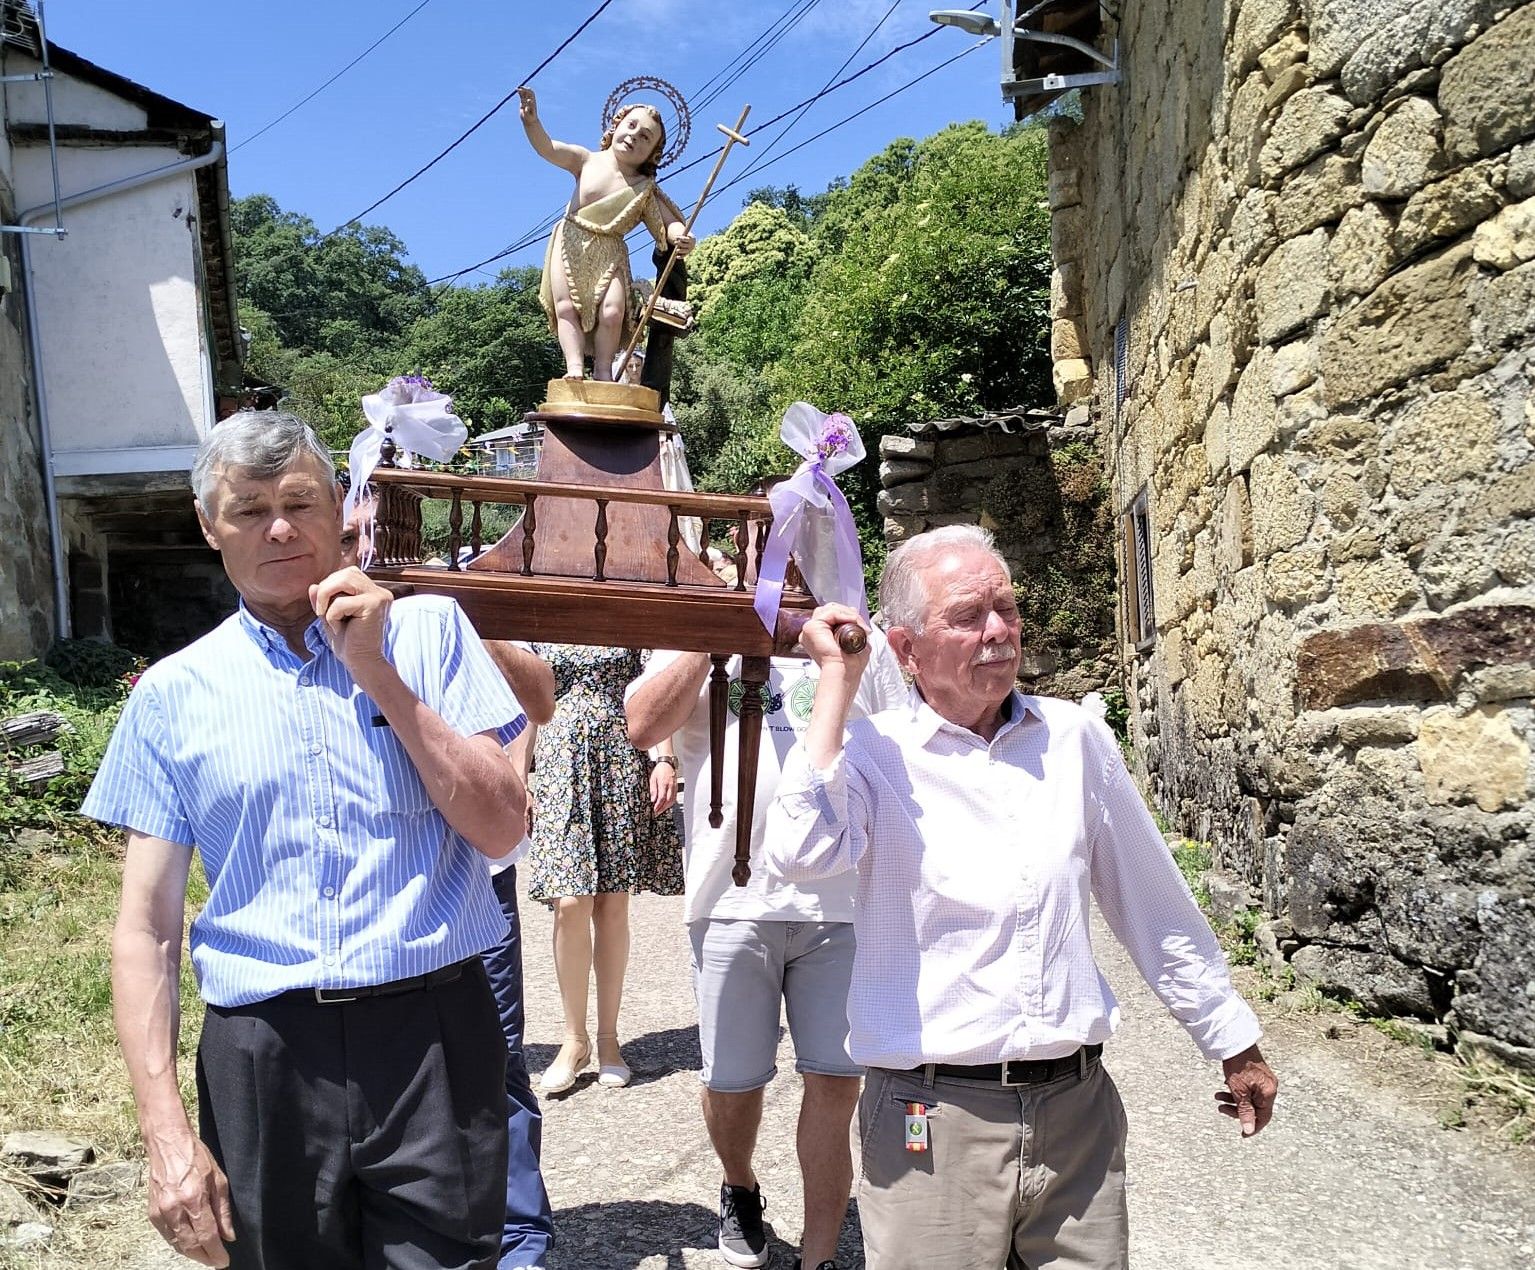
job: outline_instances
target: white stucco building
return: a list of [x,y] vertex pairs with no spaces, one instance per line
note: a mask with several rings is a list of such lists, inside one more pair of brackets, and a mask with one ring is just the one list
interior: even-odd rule
[[[27,615],[0,637],[0,657],[36,654],[52,635],[109,635],[153,600],[111,580],[115,570],[136,586],[206,572],[210,560],[191,515],[185,482],[199,439],[238,398],[242,355],[236,312],[222,123],[48,43],[45,48],[33,12],[18,0],[0,0],[4,136],[0,148],[0,220],[11,277],[0,326],[0,369],[31,391],[0,390],[0,465],[23,506],[36,508],[24,490],[34,463],[41,482],[42,536],[33,513],[15,527],[0,525],[0,613]],[[37,568],[38,537],[46,543],[47,568]]]

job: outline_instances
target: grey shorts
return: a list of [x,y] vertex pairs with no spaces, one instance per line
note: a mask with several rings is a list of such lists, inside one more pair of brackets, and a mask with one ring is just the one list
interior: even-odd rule
[[690,924],[695,993],[699,1010],[703,1084],[721,1093],[744,1092],[764,1087],[776,1073],[781,1000],[785,1006],[799,1072],[857,1078],[863,1070],[848,1057],[847,997],[855,949],[853,924],[707,919]]

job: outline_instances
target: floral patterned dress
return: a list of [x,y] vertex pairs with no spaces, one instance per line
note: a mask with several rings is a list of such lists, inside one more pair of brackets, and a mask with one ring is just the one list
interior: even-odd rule
[[532,787],[536,805],[531,862],[530,896],[549,903],[562,896],[649,891],[665,895],[681,895],[684,888],[681,848],[673,812],[652,815],[649,787],[650,759],[628,741],[623,704],[624,687],[640,673],[642,658],[638,651],[603,647],[540,644],[533,647],[554,671],[556,704],[553,720],[538,731]]

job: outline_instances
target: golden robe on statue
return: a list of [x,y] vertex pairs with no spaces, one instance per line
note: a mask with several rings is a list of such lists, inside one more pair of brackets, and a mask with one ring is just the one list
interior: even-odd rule
[[626,297],[626,310],[621,342],[629,340],[636,317],[628,297],[632,294],[632,277],[625,235],[643,221],[660,247],[666,247],[666,226],[669,219],[682,220],[681,214],[650,178],[638,188],[619,190],[577,211],[567,213],[550,237],[540,288],[540,301],[549,320],[551,331],[557,333],[552,282],[557,260],[563,266],[571,299],[580,317],[582,331],[589,336],[596,326],[602,298],[614,277],[620,278]]

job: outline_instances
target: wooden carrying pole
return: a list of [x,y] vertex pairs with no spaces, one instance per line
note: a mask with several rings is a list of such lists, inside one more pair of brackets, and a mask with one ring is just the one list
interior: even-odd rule
[[[744,106],[733,129],[718,123],[716,128],[726,136],[727,140],[684,227],[685,236],[690,233],[730,152],[737,143],[749,147],[750,141],[740,132],[751,108],[749,104]],[[653,288],[631,338],[624,351],[623,358],[614,376],[615,380],[621,381],[628,364],[650,320],[663,288],[678,257],[674,249],[669,255],[665,265]]]

